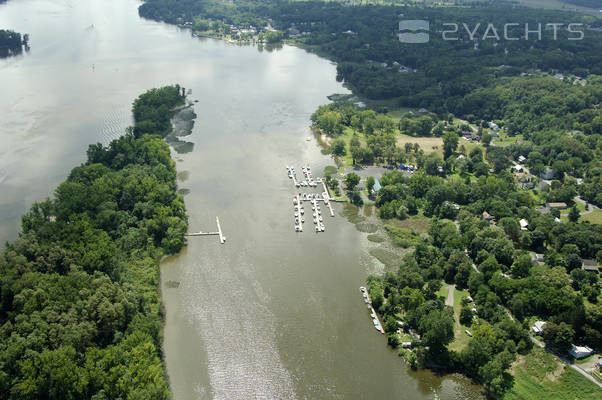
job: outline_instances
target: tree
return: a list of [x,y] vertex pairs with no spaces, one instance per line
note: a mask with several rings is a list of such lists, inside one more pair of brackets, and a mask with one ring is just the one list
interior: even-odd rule
[[542,335],[546,346],[550,346],[554,350],[562,354],[566,354],[571,347],[574,335],[574,331],[571,326],[563,322],[556,324],[552,322],[548,322],[544,325]]
[[459,140],[459,136],[454,132],[452,131],[448,131],[444,134],[443,138],[444,146],[443,144],[444,150],[444,159],[446,159],[453,154],[456,150],[458,145]]
[[375,179],[373,176],[369,176],[366,181],[366,188],[369,194],[370,193],[371,193],[375,184]]
[[349,196],[352,204],[359,207],[363,205],[363,200],[360,193],[358,191],[354,190],[350,192]]
[[566,268],[569,273],[576,269],[580,269],[582,265],[582,261],[578,254],[572,253],[565,255]]
[[430,346],[432,353],[437,353],[442,351],[454,338],[454,318],[448,310],[432,310],[420,318],[419,329],[422,334],[422,338],[423,342],[426,346]]
[[333,140],[331,144],[331,153],[336,156],[344,156],[346,153],[346,145],[344,140],[340,138],[336,138],[338,139]]
[[461,310],[459,320],[462,325],[469,326],[471,325],[473,318],[473,313],[470,308],[464,306]]
[[518,257],[514,262],[511,268],[511,272],[514,277],[527,277],[529,274],[529,272],[533,265],[530,255],[525,254]]
[[347,190],[348,190],[352,191],[359,183],[361,179],[360,176],[352,172],[352,173],[347,174],[345,178],[345,183]]
[[570,210],[569,213],[568,217],[570,221],[575,223],[579,220],[580,216],[580,214],[575,204]]

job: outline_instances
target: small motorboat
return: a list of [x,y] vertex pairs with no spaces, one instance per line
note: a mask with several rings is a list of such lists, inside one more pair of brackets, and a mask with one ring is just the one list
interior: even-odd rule
[[359,287],[359,288],[361,292],[365,292],[366,290],[366,288],[362,286]]

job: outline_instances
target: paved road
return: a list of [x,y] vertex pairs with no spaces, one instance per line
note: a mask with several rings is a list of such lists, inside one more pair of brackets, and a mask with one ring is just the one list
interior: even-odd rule
[[584,215],[592,213],[595,210],[600,208],[595,205],[591,204],[590,204],[586,201],[582,199],[578,196],[577,195],[574,199],[575,201],[585,205],[586,203],[588,207],[588,209],[582,212],[580,212],[580,215]]
[[448,294],[445,302],[445,306],[449,306],[453,308],[454,304],[454,298],[455,284],[451,285],[449,285],[447,286],[448,290]]

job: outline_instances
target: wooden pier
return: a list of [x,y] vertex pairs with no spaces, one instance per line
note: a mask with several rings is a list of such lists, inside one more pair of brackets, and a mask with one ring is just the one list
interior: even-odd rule
[[223,244],[225,243],[226,239],[222,232],[219,220],[219,217],[216,216],[216,222],[218,231],[216,232],[205,232],[201,231],[194,233],[189,233],[184,235],[187,236],[204,236],[215,235],[219,236],[220,243]]

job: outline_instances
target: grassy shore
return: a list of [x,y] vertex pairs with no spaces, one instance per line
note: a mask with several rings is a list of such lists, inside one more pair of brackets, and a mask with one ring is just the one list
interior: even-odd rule
[[502,400],[589,400],[600,399],[600,389],[577,372],[559,361],[555,356],[536,346],[528,355],[519,357],[511,369],[514,377],[514,384],[511,390],[506,393]]

